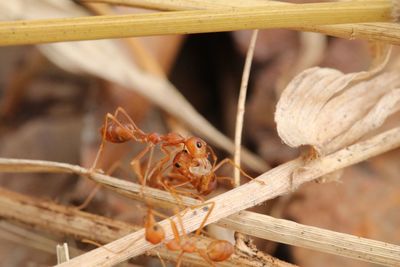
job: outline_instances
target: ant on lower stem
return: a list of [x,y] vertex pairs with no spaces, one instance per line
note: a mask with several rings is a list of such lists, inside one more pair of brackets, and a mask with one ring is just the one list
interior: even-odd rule
[[[214,208],[215,202],[211,202],[198,205],[190,208],[208,207],[207,213],[200,226],[195,233],[194,236],[188,236],[185,231],[180,213],[176,212],[177,219],[182,232],[182,236],[180,236],[177,225],[176,225],[175,221],[169,218],[171,227],[174,237],[172,240],[165,242],[165,245],[168,250],[175,251],[180,251],[176,264],[177,267],[181,266],[183,255],[186,253],[197,253],[212,266],[215,266],[215,262],[218,262],[226,260],[234,253],[234,246],[226,240],[214,240],[209,243],[206,248],[198,248],[198,238],[209,216]],[[159,244],[165,239],[165,233],[162,227],[155,222],[154,218],[153,211],[149,208],[145,226],[146,226],[145,233],[145,237],[147,241],[153,244]],[[162,215],[157,212],[157,216],[164,216]]]
[[184,253],[197,253],[206,261],[212,266],[215,266],[215,262],[225,261],[233,254],[234,250],[234,246],[226,240],[214,240],[208,244],[206,248],[199,248],[197,244],[198,242],[198,237],[200,234],[202,229],[213,209],[215,205],[214,201],[197,206],[198,207],[210,205],[209,209],[199,228],[195,233],[194,236],[189,237],[186,233],[183,224],[182,219],[179,213],[177,213],[177,219],[181,228],[182,232],[182,236],[179,235],[178,227],[174,221],[170,218],[171,229],[174,235],[174,238],[166,243],[167,250],[176,251],[180,251],[176,264],[177,267],[181,265],[182,260]]

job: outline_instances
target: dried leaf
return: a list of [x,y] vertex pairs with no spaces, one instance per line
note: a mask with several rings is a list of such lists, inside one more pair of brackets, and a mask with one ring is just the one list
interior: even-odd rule
[[397,72],[388,72],[377,75],[387,62],[387,56],[378,67],[368,72],[344,74],[337,70],[326,68],[312,68],[305,71],[294,78],[284,91],[277,105],[277,110],[275,116],[278,132],[282,140],[291,147],[298,147],[302,145],[311,145],[321,155],[328,154],[354,142],[372,130],[381,126],[387,117],[400,109],[400,83],[400,78]]

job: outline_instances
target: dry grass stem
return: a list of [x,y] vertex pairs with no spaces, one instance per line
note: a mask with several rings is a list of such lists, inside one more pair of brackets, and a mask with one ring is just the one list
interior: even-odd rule
[[[347,39],[363,39],[371,41],[378,41],[396,45],[400,45],[400,25],[397,23],[359,23],[355,24],[325,25],[304,26],[291,28],[300,31],[318,32],[324,34]],[[211,1],[189,0],[175,1],[156,0],[152,1],[134,0],[80,0],[83,2],[100,2],[121,5],[133,6],[161,10],[172,10],[176,11],[181,10],[206,9],[231,8],[247,6],[272,6],[293,5],[290,3],[275,1],[269,1],[251,0],[245,1],[239,0],[229,1],[225,0]],[[398,20],[398,18],[393,19]]]
[[392,5],[391,1],[378,0],[365,3],[361,1],[321,3],[262,7],[243,7],[231,9],[223,9],[184,11],[144,14],[88,17],[7,22],[0,22],[0,45],[40,44],[38,43],[115,38],[157,35],[228,31],[244,29],[287,28],[333,24],[369,22],[391,22]]
[[[56,253],[57,242],[53,240],[47,238],[9,222],[4,221],[0,221],[0,238],[6,240],[16,243],[31,247],[52,254]],[[71,254],[76,255],[82,254],[83,252],[78,250],[74,248],[70,248]]]
[[[241,158],[241,143],[244,117],[245,109],[245,105],[247,92],[248,82],[250,74],[251,65],[254,53],[256,41],[257,40],[258,30],[254,30],[252,33],[247,53],[241,81],[239,97],[237,107],[236,123],[235,132],[235,146],[234,161],[237,166],[240,166]],[[240,186],[240,171],[237,167],[234,170],[234,183],[235,187]]]
[[105,0],[79,0],[79,2],[86,3],[105,3],[113,5],[118,5],[134,7],[138,7],[148,9],[170,11],[174,11],[195,10],[226,8],[238,7],[259,6],[275,6],[281,4],[276,1],[254,0],[234,0],[230,1],[224,0],[178,0],[171,1],[167,0]]
[[[298,186],[306,182],[311,181],[323,175],[359,162],[398,147],[400,146],[400,128],[395,128],[367,140],[348,147],[329,155],[310,162],[305,166],[301,159],[294,160],[279,166],[260,176],[256,179],[250,182],[209,200],[215,202],[215,209],[208,219],[207,224],[209,224],[247,208],[254,206],[260,203],[291,191],[293,185],[291,182],[293,173],[301,167],[303,171],[297,174],[294,183]],[[88,266],[112,265],[140,254],[156,246],[151,245],[145,241],[143,237],[144,232],[143,229],[106,245],[110,250],[117,250],[135,242],[132,248],[117,255],[108,252],[104,249],[96,249],[61,265],[62,266],[78,266],[84,263]],[[197,209],[186,213],[183,217],[184,225],[187,232],[190,232],[198,228],[206,211],[203,209]],[[167,240],[172,238],[172,234],[168,226],[169,222],[165,220],[160,223],[166,230],[166,236]]]
[[[140,229],[139,227],[131,224],[80,211],[73,207],[67,207],[48,201],[40,200],[13,192],[0,188],[0,216],[7,220],[16,221],[49,232],[71,235],[78,239],[84,239],[94,241],[102,244],[110,242],[131,232]],[[8,239],[46,251],[46,252],[55,253],[56,242],[45,239],[22,228],[11,225],[6,222],[1,222],[0,225],[0,235]],[[235,254],[228,260],[223,262],[221,266],[263,266],[263,264],[270,264],[274,261],[278,262],[273,266],[293,266],[271,257],[269,262],[263,262],[241,255]],[[158,253],[163,259],[176,261],[178,254],[167,250],[164,246],[148,252],[151,256],[156,257]],[[183,262],[192,266],[209,266],[198,254],[186,254]],[[209,238],[201,237],[199,241],[201,246],[205,246],[210,242]],[[82,252],[78,253],[72,249],[74,255],[82,254]],[[19,231],[19,235],[15,234]]]
[[224,226],[225,221],[229,221],[229,227],[246,234],[254,236],[255,233],[265,239],[296,246],[298,246],[322,252],[329,253],[383,265],[388,266],[394,266],[400,262],[400,246],[390,244],[347,234],[341,233],[310,226],[303,225],[290,221],[281,219],[277,219],[270,216],[258,214],[253,212],[242,211],[242,212],[226,218],[218,224]]

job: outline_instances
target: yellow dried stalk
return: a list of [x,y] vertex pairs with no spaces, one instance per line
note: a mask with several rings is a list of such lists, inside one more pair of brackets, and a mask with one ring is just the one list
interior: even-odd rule
[[155,10],[170,11],[198,10],[210,9],[223,8],[240,7],[259,6],[269,6],[282,4],[277,1],[253,0],[234,0],[230,1],[224,0],[176,0],[172,1],[168,0],[81,0],[78,2],[87,3],[105,3],[113,5],[118,5],[125,6],[136,7]]
[[[302,31],[316,32],[337,37],[348,39],[364,39],[372,41],[380,41],[396,45],[400,45],[400,25],[397,23],[359,23],[355,24],[320,25],[308,26],[298,26],[290,29]],[[208,1],[196,0],[181,0],[177,1],[159,0],[146,1],[144,0],[80,0],[83,2],[99,2],[120,5],[132,6],[160,10],[176,10],[211,9],[222,8],[252,6],[275,6],[294,5],[290,3],[275,1],[251,0],[233,0],[229,1],[225,0]],[[393,20],[400,20],[394,17]]]
[[37,43],[83,40],[171,34],[181,34],[226,31],[245,29],[272,28],[288,28],[332,24],[370,22],[386,22],[391,21],[392,3],[386,0],[339,2],[275,6],[244,7],[225,9],[184,11],[129,15],[85,17],[79,18],[53,19],[10,22],[0,22],[0,45],[39,44]]

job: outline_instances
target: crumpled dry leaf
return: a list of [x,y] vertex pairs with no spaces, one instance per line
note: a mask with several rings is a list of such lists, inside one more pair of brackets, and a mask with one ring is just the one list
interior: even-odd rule
[[387,62],[388,54],[384,61],[376,68],[368,72],[344,74],[334,69],[317,67],[305,70],[293,79],[285,89],[277,105],[275,117],[278,133],[282,140],[291,147],[298,147],[304,145],[311,145],[319,155],[326,155],[353,143],[372,130],[381,126],[387,117],[400,109],[400,76],[395,71],[378,74]]
[[[196,133],[212,143],[232,153],[235,149],[232,141],[216,129],[203,117],[189,103],[168,80],[141,71],[133,62],[118,40],[97,40],[91,41],[70,42],[38,45],[39,49],[53,62],[62,68],[77,73],[85,73],[97,76],[136,91],[177,118],[181,120]],[[85,16],[89,15],[84,9],[69,0],[16,0],[12,1],[0,1],[0,19],[28,19]],[[251,154],[247,151],[243,151],[243,161],[250,167],[258,171],[265,171],[268,167],[261,159]]]

